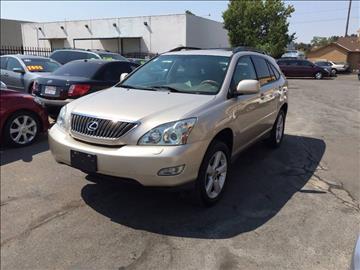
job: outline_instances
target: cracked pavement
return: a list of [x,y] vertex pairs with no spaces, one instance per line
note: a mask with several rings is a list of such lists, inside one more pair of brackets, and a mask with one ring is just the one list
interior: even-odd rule
[[1,269],[230,269],[334,269],[339,270],[348,268],[360,222],[359,195],[360,183],[359,166],[360,116],[359,112],[360,96],[359,82],[355,76],[345,75],[332,80],[317,81],[308,79],[290,80],[290,103],[286,126],[286,136],[280,149],[272,150],[261,142],[246,150],[233,165],[225,196],[219,204],[209,209],[203,209],[193,206],[186,196],[180,196],[176,193],[142,188],[126,185],[115,179],[107,178],[92,178],[74,169],[57,164],[51,157],[45,136],[33,146],[17,149],[2,149],[1,157]]

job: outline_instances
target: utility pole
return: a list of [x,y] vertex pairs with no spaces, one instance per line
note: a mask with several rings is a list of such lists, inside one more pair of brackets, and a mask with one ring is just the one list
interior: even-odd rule
[[351,10],[351,6],[352,0],[349,0],[349,5],[347,19],[345,34],[345,37],[349,36],[348,35],[348,30],[350,15]]

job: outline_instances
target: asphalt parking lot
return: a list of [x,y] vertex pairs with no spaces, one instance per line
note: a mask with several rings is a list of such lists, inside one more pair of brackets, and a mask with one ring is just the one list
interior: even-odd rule
[[359,161],[360,122],[359,115],[360,92],[357,76],[346,75],[327,80],[290,79],[290,104],[284,141],[281,149],[271,150],[261,142],[246,150],[234,164],[224,199],[215,207],[204,209],[194,206],[185,198],[174,193],[140,188],[123,184],[115,179],[95,179],[69,167],[57,164],[49,153],[46,135],[33,146],[17,149],[2,149],[1,154],[1,269],[247,269],[348,269],[360,222],[359,193],[360,188]]

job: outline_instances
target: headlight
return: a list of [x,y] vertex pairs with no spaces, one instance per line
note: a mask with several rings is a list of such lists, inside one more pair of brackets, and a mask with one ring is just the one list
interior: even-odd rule
[[59,114],[57,118],[56,124],[63,128],[63,129],[67,129],[67,121],[66,116],[67,106],[63,106],[61,109]]
[[196,121],[196,118],[190,118],[188,119],[182,120],[168,123],[158,126],[151,130],[141,137],[138,143],[140,145],[179,145],[186,144],[189,135]]

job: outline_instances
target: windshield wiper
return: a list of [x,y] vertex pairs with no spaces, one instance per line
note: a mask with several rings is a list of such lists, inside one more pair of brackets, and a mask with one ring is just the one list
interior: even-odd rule
[[147,87],[136,86],[128,85],[117,84],[119,85],[116,85],[116,87],[128,88],[129,89],[135,89],[146,90],[157,91],[151,87],[147,88]]
[[173,87],[165,85],[160,85],[162,86],[153,86],[150,88],[157,89],[165,89],[170,91],[171,92],[185,92],[180,90],[179,90]]

